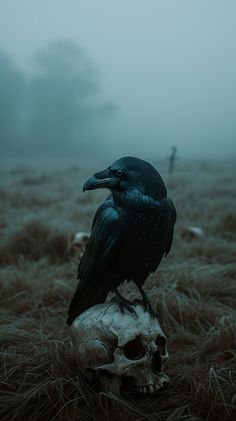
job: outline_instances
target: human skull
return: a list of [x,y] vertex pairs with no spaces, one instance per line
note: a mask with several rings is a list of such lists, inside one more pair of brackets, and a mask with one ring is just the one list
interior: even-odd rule
[[157,319],[153,319],[141,304],[136,304],[135,309],[136,315],[126,310],[124,314],[121,313],[119,308],[116,303],[104,303],[90,308],[76,318],[71,327],[71,336],[77,363],[81,371],[90,379],[94,376],[98,379],[103,390],[107,392],[111,392],[117,395],[128,389],[142,393],[153,393],[160,389],[170,381],[168,376],[162,372],[169,357],[166,345],[166,337],[161,328]]
[[71,238],[70,251],[71,255],[76,257],[77,258],[81,258],[84,252],[85,248],[90,236],[89,233],[85,232],[78,232]]

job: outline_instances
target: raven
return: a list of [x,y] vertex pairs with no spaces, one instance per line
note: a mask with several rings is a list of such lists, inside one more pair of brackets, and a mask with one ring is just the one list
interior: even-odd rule
[[130,311],[136,313],[132,307],[134,304],[127,300],[118,292],[117,287],[125,281],[133,280],[142,295],[144,307],[155,317],[155,314],[147,297],[142,287],[148,275],[156,270],[161,261],[163,256],[168,254],[172,243],[174,226],[176,219],[176,211],[172,200],[167,197],[167,190],[159,173],[151,164],[138,158],[128,156],[119,159],[106,169],[89,178],[84,185],[83,191],[105,188],[110,189],[111,193],[97,210],[92,224],[91,235],[79,265],[77,278],[79,282],[69,308],[67,323],[71,324],[77,316],[93,305],[104,302],[109,292],[114,291],[116,295],[114,299],[123,313],[125,307]]

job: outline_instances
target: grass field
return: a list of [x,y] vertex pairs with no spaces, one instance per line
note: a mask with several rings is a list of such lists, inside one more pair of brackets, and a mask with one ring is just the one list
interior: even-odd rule
[[[219,421],[236,419],[236,258],[236,219],[235,162],[209,163],[205,162],[184,163],[179,160],[177,170],[170,180],[167,174],[166,163],[156,162],[178,211],[178,218],[171,253],[161,264],[157,273],[151,276],[145,284],[145,289],[159,313],[163,330],[167,336],[170,359],[168,373],[172,381],[168,388],[150,397],[134,397],[114,398],[98,392],[82,378],[76,367],[66,320],[67,309],[76,285],[78,258],[71,253],[70,244],[72,236],[78,231],[89,231],[94,212],[108,192],[102,191],[82,193],[82,184],[88,176],[103,167],[100,163],[91,169],[75,167],[50,170],[19,167],[2,170],[0,180],[0,227],[1,299],[0,334],[1,354],[0,421],[73,420],[205,420]],[[185,226],[200,226],[205,234],[198,238],[189,238],[185,233]],[[138,294],[133,284],[122,286],[122,292],[133,300]]]

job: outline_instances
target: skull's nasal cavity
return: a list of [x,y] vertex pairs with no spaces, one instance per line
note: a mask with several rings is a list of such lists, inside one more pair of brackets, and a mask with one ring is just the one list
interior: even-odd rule
[[164,337],[158,337],[156,340],[156,344],[158,347],[159,351],[161,355],[165,355],[166,351],[166,341]]
[[152,371],[156,373],[160,373],[161,371],[162,361],[161,356],[159,350],[157,350],[153,355],[152,363],[151,365]]
[[131,360],[138,360],[144,357],[146,353],[146,349],[142,344],[140,338],[141,337],[136,337],[136,338],[128,342],[124,345],[123,350],[125,357]]

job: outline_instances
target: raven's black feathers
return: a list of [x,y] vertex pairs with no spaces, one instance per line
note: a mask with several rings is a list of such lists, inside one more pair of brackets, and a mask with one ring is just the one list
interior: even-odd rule
[[115,290],[124,280],[133,280],[142,291],[142,286],[150,272],[154,272],[158,266],[163,256],[169,253],[173,237],[173,230],[176,218],[176,212],[172,201],[167,196],[165,185],[158,172],[148,162],[132,157],[126,157],[117,161],[106,170],[96,174],[85,183],[84,190],[89,190],[104,187],[109,188],[112,193],[98,209],[93,220],[90,238],[79,266],[78,273],[79,283],[69,308],[68,324],[70,325],[77,316],[91,306],[105,301],[108,293]]
[[80,280],[69,309],[69,313],[68,324],[71,324],[75,317],[87,308],[91,306],[105,301],[107,294],[107,286],[103,286],[103,281],[102,276],[111,263],[115,255],[119,243],[120,231],[119,233],[118,214],[115,209],[111,206],[111,202],[107,200],[100,206],[95,215],[89,240],[84,254],[79,264],[77,280],[78,278]]
[[174,226],[176,221],[177,215],[174,205],[171,199],[169,198],[167,198],[167,207],[170,213],[170,220],[167,232],[167,239],[165,252],[165,256],[167,256],[169,254],[171,247],[173,239],[174,231]]

